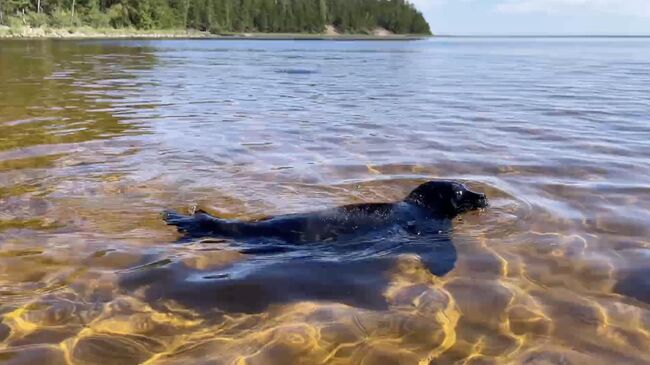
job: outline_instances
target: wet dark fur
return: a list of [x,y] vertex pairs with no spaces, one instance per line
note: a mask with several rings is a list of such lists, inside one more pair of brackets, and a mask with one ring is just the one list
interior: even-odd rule
[[211,270],[200,270],[186,266],[182,261],[171,261],[161,256],[121,275],[120,286],[130,291],[145,287],[145,299],[155,306],[162,299],[172,300],[197,310],[211,311],[216,308],[229,312],[261,312],[271,305],[307,300],[329,301],[370,309],[386,309],[387,304],[383,294],[390,281],[390,273],[395,266],[395,259],[402,254],[416,254],[433,275],[442,276],[452,270],[458,255],[451,239],[452,218],[467,211],[488,205],[484,195],[469,191],[462,184],[446,181],[433,181],[421,185],[400,202],[349,205],[305,214],[282,215],[251,222],[219,219],[202,212],[187,216],[171,212],[165,213],[165,220],[185,234],[184,240],[200,237],[215,237],[222,241],[213,245],[221,247],[225,244],[250,256],[247,260]]
[[[279,239],[291,244],[330,241],[362,235],[366,233],[397,226],[418,234],[425,230],[432,232],[442,230],[446,225],[446,221],[466,211],[487,207],[487,200],[485,195],[469,191],[464,185],[449,181],[432,181],[421,185],[407,196],[403,201],[392,203],[373,203],[349,205],[310,213],[283,215],[250,222],[220,219],[200,211],[190,217],[167,211],[163,217],[168,224],[176,226],[180,232],[192,237],[215,237],[241,239],[260,237]],[[440,222],[439,229],[430,229],[436,221]]]

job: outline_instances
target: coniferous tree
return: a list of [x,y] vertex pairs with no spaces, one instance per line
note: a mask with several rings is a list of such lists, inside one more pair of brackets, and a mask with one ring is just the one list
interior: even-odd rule
[[0,0],[0,23],[7,23],[7,17],[17,17],[26,23],[30,20],[26,14],[40,12],[51,16],[56,14],[60,17],[67,14],[91,25],[95,23],[106,23],[116,27],[132,26],[140,29],[169,28],[187,28],[217,32],[322,32],[326,25],[332,25],[342,32],[369,32],[379,26],[395,33],[407,33],[430,34],[429,26],[420,12],[411,4],[404,0]]

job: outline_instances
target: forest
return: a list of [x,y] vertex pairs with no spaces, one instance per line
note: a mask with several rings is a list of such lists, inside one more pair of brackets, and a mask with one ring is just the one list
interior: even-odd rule
[[0,23],[10,27],[22,26],[62,28],[80,26],[99,28],[172,29],[192,29],[214,33],[254,32],[273,33],[321,33],[329,24],[342,33],[367,33],[379,27],[398,34],[430,34],[430,28],[423,16],[412,4],[405,0],[0,0]]

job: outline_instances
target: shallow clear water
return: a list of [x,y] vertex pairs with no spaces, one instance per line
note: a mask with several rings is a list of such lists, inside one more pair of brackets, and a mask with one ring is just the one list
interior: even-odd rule
[[[0,362],[8,364],[189,364],[649,364],[650,356],[650,39],[440,39],[413,42],[151,41],[0,41]],[[489,195],[491,208],[454,220],[453,245],[458,254],[454,269],[442,277],[433,276],[415,256],[405,256],[383,273],[344,262],[334,271],[295,260],[267,273],[226,242],[214,240],[179,243],[177,234],[159,219],[163,209],[191,210],[194,205],[224,217],[250,219],[275,214],[307,211],[349,203],[399,200],[419,183],[432,178],[456,178]],[[228,267],[243,267],[237,280],[225,280],[216,273]],[[317,286],[321,295],[300,295]]]

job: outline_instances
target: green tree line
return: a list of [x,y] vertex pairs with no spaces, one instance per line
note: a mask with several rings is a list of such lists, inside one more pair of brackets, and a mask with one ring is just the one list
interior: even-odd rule
[[334,25],[339,31],[348,33],[365,32],[381,27],[395,33],[430,34],[430,28],[423,16],[412,4],[405,0],[0,0],[0,23],[8,25],[20,25],[61,27],[87,25],[94,27],[131,27],[139,29],[159,29],[184,28],[215,32],[304,32],[313,33],[322,32],[327,25]]

